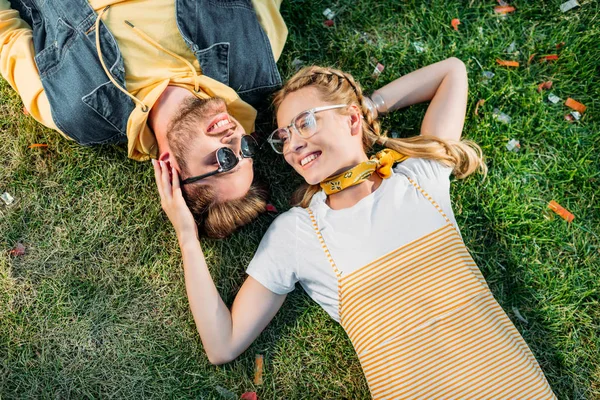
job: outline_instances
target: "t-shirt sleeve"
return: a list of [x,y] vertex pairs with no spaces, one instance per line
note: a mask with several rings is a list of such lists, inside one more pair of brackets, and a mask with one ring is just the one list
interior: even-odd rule
[[440,206],[453,220],[453,216],[450,199],[450,178],[453,168],[444,165],[438,161],[419,158],[410,158],[394,167],[394,172],[407,176],[416,183],[436,201]]
[[262,240],[254,257],[247,268],[246,272],[269,290],[277,294],[286,294],[294,290],[295,284],[298,280],[297,275],[296,234],[296,217],[292,212],[288,211],[277,218],[270,226]]

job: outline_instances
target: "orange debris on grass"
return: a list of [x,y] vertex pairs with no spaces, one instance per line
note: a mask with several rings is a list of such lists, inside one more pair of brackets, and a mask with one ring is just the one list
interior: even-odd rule
[[512,67],[519,67],[520,63],[516,61],[512,61],[506,60],[496,59],[496,61],[499,65],[503,66]]
[[555,201],[553,200],[549,202],[548,207],[557,214],[568,222],[572,222],[574,220],[575,216]]
[[516,10],[514,6],[495,6],[494,9],[495,13],[504,15],[505,14],[512,12],[513,12]]
[[568,98],[565,103],[566,106],[575,110],[582,114],[584,113],[587,107],[581,103],[576,101],[572,98]]
[[38,148],[47,148],[48,146],[48,144],[44,144],[36,143],[28,146],[29,149]]
[[551,88],[552,86],[552,81],[546,81],[539,84],[537,89],[540,94],[542,91],[542,90],[546,89],[546,90]]
[[483,105],[485,102],[485,100],[484,99],[480,99],[476,104],[476,105],[475,109],[474,114],[478,116],[479,115],[478,112],[479,107]]
[[554,61],[558,60],[558,55],[556,54],[548,54],[550,55],[545,55],[540,57],[540,59],[542,59],[546,61]]
[[452,18],[451,24],[454,30],[457,31],[458,31],[458,25],[462,24],[458,18],[454,18],[453,20]]
[[264,360],[263,355],[257,354],[255,358],[255,369],[254,384],[259,385],[263,384],[263,362]]

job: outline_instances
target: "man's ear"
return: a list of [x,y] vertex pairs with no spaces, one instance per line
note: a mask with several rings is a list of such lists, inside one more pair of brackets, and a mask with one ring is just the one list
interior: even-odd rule
[[171,160],[171,155],[168,151],[166,152],[160,153],[158,159],[160,161],[166,162]]
[[169,151],[165,151],[167,152],[160,153],[158,159],[158,161],[162,161],[169,165],[177,170],[177,171],[181,176],[181,170],[177,162],[174,157],[173,158]]
[[363,119],[361,110],[355,105],[351,105],[349,109],[350,113],[349,118],[350,116],[350,126],[352,135],[362,135],[362,119]]

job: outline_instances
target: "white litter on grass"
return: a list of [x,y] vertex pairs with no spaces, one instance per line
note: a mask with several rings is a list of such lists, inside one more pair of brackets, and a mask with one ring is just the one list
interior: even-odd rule
[[560,5],[560,10],[564,13],[570,10],[579,6],[580,6],[579,3],[575,0],[570,0]]
[[570,113],[573,117],[575,120],[579,121],[581,119],[581,115],[578,111],[574,111]]
[[511,53],[515,52],[516,48],[516,42],[513,41],[507,48],[506,51],[507,53]]
[[516,307],[512,307],[512,310],[516,317],[521,321],[527,324],[528,324],[528,321],[524,318]]
[[238,397],[232,392],[229,390],[221,386],[216,385],[215,389],[219,394],[221,397],[230,400],[237,400]]
[[483,71],[482,74],[485,78],[490,79],[491,79],[496,75],[492,72],[490,71]]
[[415,49],[417,53],[422,53],[426,51],[427,49],[425,45],[421,42],[413,42],[412,44]]
[[549,93],[548,96],[548,100],[554,104],[556,104],[560,102],[561,100],[560,98],[552,93]]
[[295,58],[292,62],[291,64],[293,68],[297,71],[302,68],[305,64],[306,63],[302,60],[298,58]]
[[502,112],[497,108],[496,107],[493,111],[493,117],[500,122],[507,124],[510,124],[512,119],[510,116]]
[[329,20],[333,20],[336,14],[330,9],[328,8],[323,11],[323,15]]
[[521,146],[520,145],[519,141],[515,139],[511,139],[506,145],[507,150],[514,152],[519,152]]
[[14,202],[14,198],[7,192],[4,192],[0,197],[4,203],[8,206],[12,204]]

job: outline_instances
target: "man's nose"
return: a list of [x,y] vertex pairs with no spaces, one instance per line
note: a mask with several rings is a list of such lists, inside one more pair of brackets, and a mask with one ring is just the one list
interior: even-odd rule
[[233,143],[238,139],[240,139],[242,134],[241,130],[237,129],[235,129],[235,127],[231,129],[226,131],[223,135],[220,140],[222,144],[227,145],[229,145]]

